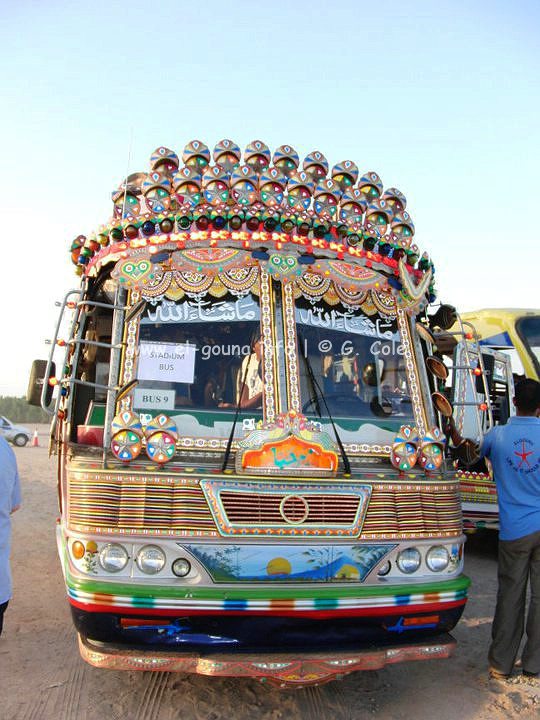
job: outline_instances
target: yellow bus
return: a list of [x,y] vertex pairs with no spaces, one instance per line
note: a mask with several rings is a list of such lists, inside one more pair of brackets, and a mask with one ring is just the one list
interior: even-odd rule
[[463,313],[462,319],[473,324],[480,339],[480,345],[502,350],[510,355],[514,373],[540,381],[540,309],[490,308]]

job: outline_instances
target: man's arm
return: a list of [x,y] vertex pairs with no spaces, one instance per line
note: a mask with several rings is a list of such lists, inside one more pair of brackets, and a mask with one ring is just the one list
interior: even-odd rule
[[15,459],[15,475],[13,487],[11,497],[11,506],[10,515],[16,511],[20,508],[22,499],[21,496],[21,488],[19,475]]

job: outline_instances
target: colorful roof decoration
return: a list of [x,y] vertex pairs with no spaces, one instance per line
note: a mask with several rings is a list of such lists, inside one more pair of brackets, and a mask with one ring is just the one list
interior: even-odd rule
[[124,258],[148,245],[155,253],[160,246],[166,251],[188,248],[198,245],[232,247],[254,251],[262,246],[286,252],[288,243],[296,254],[349,262],[381,273],[387,291],[401,294],[418,308],[426,300],[433,301],[433,265],[426,254],[421,255],[413,241],[415,229],[404,194],[393,186],[384,190],[379,174],[371,170],[361,173],[353,160],[343,160],[330,167],[325,155],[316,150],[308,154],[302,162],[293,146],[283,144],[273,152],[260,140],[251,141],[242,155],[238,145],[230,139],[221,139],[212,151],[200,140],[190,141],[179,154],[161,145],[152,153],[147,173],[132,173],[112,194],[113,204],[111,220],[87,237],[80,235],[71,244],[71,256],[79,274],[93,275],[104,264]]

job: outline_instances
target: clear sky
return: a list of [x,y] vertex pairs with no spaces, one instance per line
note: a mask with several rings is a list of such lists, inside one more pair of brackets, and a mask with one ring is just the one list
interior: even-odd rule
[[539,35],[540,5],[537,0],[419,0],[361,3],[354,0],[253,2],[96,0],[90,3],[54,0],[0,0],[0,126],[3,277],[0,285],[3,346],[0,363],[0,395],[25,394],[31,359],[48,356],[44,340],[52,335],[56,321],[54,302],[78,284],[68,252],[73,237],[90,232],[111,216],[110,195],[128,171],[147,170],[150,153],[161,144],[180,153],[190,139],[201,139],[211,148],[225,136],[244,146],[257,138],[273,149],[289,143],[303,156],[314,149],[322,150],[331,165],[348,158],[356,162],[360,171],[377,170],[385,185],[404,191],[416,228],[416,243],[435,260],[438,297],[464,310],[482,307],[540,307],[540,235],[538,222],[540,148]]

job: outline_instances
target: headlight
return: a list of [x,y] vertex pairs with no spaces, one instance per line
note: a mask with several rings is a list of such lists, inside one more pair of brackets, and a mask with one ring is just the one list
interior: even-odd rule
[[144,546],[137,554],[136,559],[137,565],[142,572],[153,575],[159,573],[163,568],[166,561],[166,557],[163,551],[159,547],[151,545]]
[[421,557],[420,553],[416,548],[412,547],[404,550],[399,553],[397,559],[397,565],[400,571],[407,574],[413,573],[419,568],[421,561]]
[[426,563],[430,570],[437,572],[443,571],[449,565],[449,555],[447,549],[443,546],[432,546],[426,554]]
[[377,574],[378,576],[383,577],[387,575],[390,571],[391,569],[391,565],[390,561],[387,561],[378,569]]
[[191,569],[191,564],[187,559],[183,558],[178,558],[173,562],[172,566],[172,570],[174,574],[178,577],[184,577],[188,575]]
[[103,569],[109,572],[118,572],[125,568],[129,558],[128,553],[124,547],[117,544],[108,544],[103,547],[99,555],[99,563]]

